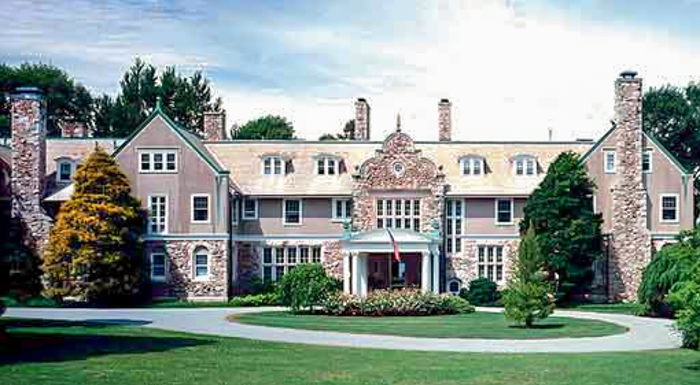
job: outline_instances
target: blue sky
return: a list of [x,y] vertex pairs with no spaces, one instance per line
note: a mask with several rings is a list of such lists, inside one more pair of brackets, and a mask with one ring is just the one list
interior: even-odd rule
[[345,120],[353,117],[352,99],[366,96],[372,107],[372,138],[380,140],[393,129],[397,113],[401,114],[404,129],[419,139],[432,140],[437,136],[437,101],[446,96],[454,103],[455,138],[465,140],[545,139],[551,126],[557,139],[565,140],[596,136],[607,129],[612,113],[612,85],[617,73],[630,67],[639,71],[647,86],[686,83],[700,76],[700,44],[695,39],[700,33],[700,0],[638,1],[469,0],[241,1],[175,1],[1,0],[0,13],[12,15],[10,28],[0,29],[0,62],[43,61],[63,67],[93,91],[115,93],[120,76],[137,55],[160,67],[172,64],[185,74],[200,68],[213,82],[216,92],[223,96],[229,124],[239,123],[268,112],[290,117],[300,135],[313,140],[322,133],[339,131]]

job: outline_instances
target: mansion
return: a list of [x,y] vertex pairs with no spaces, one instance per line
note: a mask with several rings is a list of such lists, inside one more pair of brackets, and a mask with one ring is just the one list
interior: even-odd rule
[[[414,286],[433,292],[457,292],[476,277],[486,277],[504,286],[519,244],[519,225],[527,198],[543,178],[551,162],[563,151],[580,153],[597,188],[592,201],[596,212],[602,213],[606,260],[596,264],[596,287],[610,299],[633,299],[643,270],[658,249],[682,230],[693,228],[693,177],[656,139],[642,131],[642,81],[632,72],[623,72],[614,84],[614,126],[597,141],[452,141],[451,103],[444,98],[437,104],[436,141],[415,141],[398,127],[382,141],[370,141],[370,105],[364,98],[355,101],[355,129],[352,140],[332,141],[281,140],[227,140],[224,113],[206,112],[202,137],[192,134],[168,117],[160,106],[126,139],[90,139],[81,125],[64,124],[61,138],[46,138],[45,107],[41,91],[23,87],[12,94],[12,136],[9,146],[0,146],[0,197],[11,204],[12,216],[24,222],[39,253],[60,203],[71,198],[73,172],[97,145],[110,152],[130,181],[133,192],[149,215],[144,238],[154,297],[170,297],[194,300],[224,300],[262,281],[275,283],[299,263],[320,262],[330,274],[343,280],[344,291],[362,296],[373,289]],[[400,253],[400,261],[393,259],[394,241]]]

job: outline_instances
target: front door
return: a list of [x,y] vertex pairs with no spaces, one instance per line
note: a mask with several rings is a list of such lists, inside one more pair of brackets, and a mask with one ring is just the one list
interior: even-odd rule
[[419,288],[421,284],[421,261],[420,254],[410,253],[402,253],[399,261],[394,260],[393,254],[370,254],[368,257],[368,290],[386,289],[415,288]]

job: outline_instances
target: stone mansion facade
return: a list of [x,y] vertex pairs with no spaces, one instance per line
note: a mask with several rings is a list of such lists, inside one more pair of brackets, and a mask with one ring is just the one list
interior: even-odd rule
[[[519,225],[527,197],[543,178],[550,163],[564,150],[580,153],[598,187],[593,199],[594,208],[603,215],[607,260],[597,264],[596,286],[610,298],[633,299],[643,270],[655,251],[681,231],[693,227],[693,178],[657,140],[642,131],[642,81],[633,72],[624,72],[615,82],[615,126],[597,141],[494,142],[452,141],[451,103],[445,98],[438,103],[437,141],[416,141],[398,128],[381,142],[370,141],[370,106],[364,98],[355,101],[355,131],[353,140],[333,141],[277,140],[226,140],[224,113],[206,113],[203,138],[192,134],[170,119],[159,106],[128,139],[90,139],[81,125],[65,124],[62,138],[45,138],[45,107],[40,90],[19,88],[12,96],[12,138],[9,146],[0,146],[0,200],[11,205],[12,216],[24,222],[39,253],[60,203],[70,198],[72,191],[71,176],[96,144],[113,154],[149,216],[145,234],[146,254],[155,297],[174,297],[201,300],[223,299],[248,289],[255,281],[276,281],[300,263],[317,262],[343,281],[345,291],[363,296],[371,289],[410,286],[437,292],[455,292],[480,275],[504,285],[519,243]],[[399,247],[400,261],[393,260],[393,239]]]

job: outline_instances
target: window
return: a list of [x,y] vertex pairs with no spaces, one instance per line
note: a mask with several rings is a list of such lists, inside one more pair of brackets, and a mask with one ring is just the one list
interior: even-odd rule
[[139,171],[143,173],[172,173],[177,171],[176,151],[172,150],[149,150],[140,152],[140,166]]
[[166,260],[165,253],[159,252],[152,252],[151,255],[151,281],[165,281],[166,264]]
[[283,215],[285,225],[297,225],[301,224],[302,218],[302,201],[298,199],[292,200],[284,200],[283,205],[284,210]]
[[230,216],[231,214],[231,220],[232,224],[237,225],[238,223],[239,213],[239,209],[240,201],[237,199],[232,199],[231,202],[231,211]]
[[258,199],[244,198],[243,217],[244,220],[251,220],[258,219]]
[[192,209],[191,216],[191,221],[194,223],[208,223],[210,219],[209,214],[209,195],[205,194],[196,194],[191,196],[191,205]]
[[678,195],[674,194],[662,194],[660,198],[660,211],[661,209],[660,218],[661,216],[660,222],[678,222],[679,213],[678,200]]
[[264,247],[262,250],[262,277],[264,282],[277,282],[287,273],[299,264],[306,263],[321,263],[321,246],[303,246],[271,247]]
[[416,231],[420,231],[420,199],[378,199],[376,202],[377,224],[377,228],[383,228],[410,229]]
[[455,279],[449,281],[448,286],[448,292],[453,295],[459,295],[459,294],[461,287],[459,280]]
[[147,227],[148,233],[153,234],[167,233],[167,196],[163,195],[154,195],[148,197],[148,201],[149,205],[148,210],[149,213]]
[[644,150],[642,154],[642,171],[645,173],[651,173],[652,171],[652,154],[651,150]]
[[616,163],[616,155],[615,151],[605,151],[604,154],[604,169],[605,173],[615,173]]
[[340,174],[340,164],[339,160],[334,158],[328,157],[322,157],[317,160],[317,175],[333,175]]
[[513,224],[513,199],[496,199],[496,224],[504,224],[508,225]]
[[536,164],[536,160],[531,157],[520,157],[515,160],[515,175],[537,175]]
[[461,175],[482,175],[484,172],[484,162],[483,158],[477,157],[465,157],[460,160],[461,166]]
[[194,275],[195,279],[204,279],[208,278],[209,274],[209,254],[206,248],[198,248],[194,254]]
[[503,258],[503,247],[498,245],[478,245],[478,261],[477,265],[478,269],[478,277],[483,277],[497,283],[502,283],[504,279],[503,274],[504,269]]
[[284,160],[280,157],[276,156],[272,156],[263,158],[263,175],[281,175],[285,173],[285,164]]
[[74,166],[73,162],[67,161],[62,161],[58,163],[57,180],[59,182],[70,182],[74,170]]
[[460,199],[451,199],[446,201],[446,216],[447,220],[446,227],[446,236],[447,238],[446,253],[458,253],[462,251],[461,241],[464,206],[464,201]]
[[332,216],[333,220],[339,221],[345,220],[351,217],[351,199],[332,199]]

